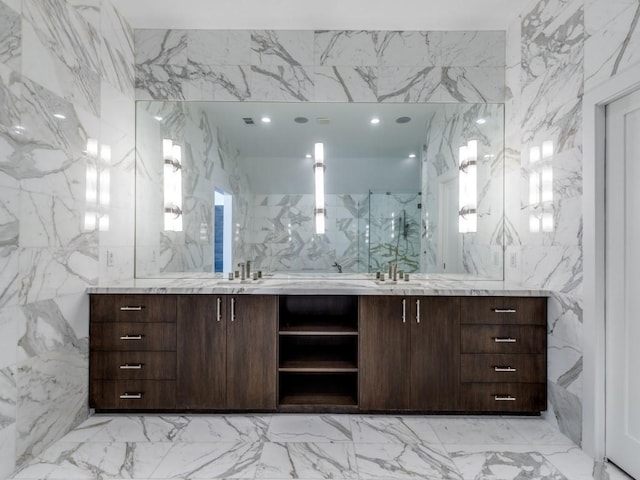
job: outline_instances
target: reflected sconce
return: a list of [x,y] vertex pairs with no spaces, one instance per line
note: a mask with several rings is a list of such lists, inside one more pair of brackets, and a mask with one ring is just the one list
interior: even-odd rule
[[541,146],[532,146],[529,151],[529,163],[531,171],[529,177],[529,208],[531,212],[529,218],[529,226],[530,232],[535,233],[544,232],[546,233],[554,231],[553,206],[553,170],[551,163],[554,154],[553,141],[544,141]]
[[183,231],[182,212],[182,151],[179,145],[175,144],[169,139],[163,139],[164,179],[164,231]]
[[460,147],[459,152],[459,233],[472,233],[477,231],[477,162],[478,148],[476,140],[471,140],[465,145]]
[[315,230],[316,234],[325,234],[325,218],[326,212],[325,203],[324,180],[325,167],[324,158],[324,147],[323,143],[315,143],[314,148],[314,163],[313,167],[314,171],[315,189],[315,206],[314,210],[315,222]]
[[84,220],[84,231],[91,231],[98,227],[100,231],[108,231],[110,226],[109,219],[110,195],[110,181],[111,147],[108,145],[100,145],[96,139],[87,138],[86,154],[88,158],[86,173],[86,181],[85,190],[86,208]]

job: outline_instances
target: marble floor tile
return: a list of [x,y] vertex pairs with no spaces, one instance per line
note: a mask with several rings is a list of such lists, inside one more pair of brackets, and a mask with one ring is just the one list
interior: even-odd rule
[[238,415],[234,416],[191,416],[187,418],[187,422],[178,437],[180,442],[245,442],[252,443],[266,440],[266,435],[270,421],[270,417],[266,416]]
[[472,417],[460,418],[441,417],[443,418],[432,418],[430,422],[440,441],[444,444],[522,444],[526,442],[522,435],[506,420],[501,418],[476,418]]
[[123,441],[128,442],[154,442],[173,441],[189,421],[184,417],[180,416],[144,415],[146,416],[107,416],[101,417],[109,421],[93,438],[92,441],[103,442]]
[[261,443],[246,443],[209,442],[205,443],[176,443],[162,460],[151,476],[154,479],[172,479],[176,478],[194,480],[207,480],[219,478],[229,478],[238,479],[255,477],[263,446]]
[[463,480],[456,466],[444,449],[440,446],[390,444],[355,444],[357,466],[360,479],[418,479]]
[[261,458],[256,477],[258,479],[301,479],[333,479],[338,478],[346,480],[356,480],[358,477],[354,447],[348,443],[309,443],[297,442],[295,443],[266,443],[263,448]]
[[81,424],[73,430],[67,433],[60,441],[63,442],[82,442],[94,440],[96,435],[111,421],[111,417],[107,418],[100,416],[91,416]]
[[521,435],[526,443],[534,445],[574,445],[573,441],[564,435],[555,427],[549,422],[539,418],[508,418],[507,423],[520,435]]
[[272,417],[267,434],[269,441],[274,442],[341,442],[352,441],[352,436],[349,423],[349,417],[345,415],[277,415]]
[[353,416],[350,418],[353,437],[353,441],[357,443],[398,443],[405,444],[428,443],[441,443],[433,429],[428,418],[412,416],[399,417],[379,416]]
[[153,442],[137,443],[130,442],[102,443],[98,442],[88,443],[57,442],[51,447],[20,470],[15,477],[22,480],[40,479],[55,480],[90,479],[135,478],[149,478],[152,473],[171,447],[170,443]]

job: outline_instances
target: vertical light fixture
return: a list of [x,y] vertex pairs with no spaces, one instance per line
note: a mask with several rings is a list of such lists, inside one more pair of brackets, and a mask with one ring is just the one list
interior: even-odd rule
[[86,148],[87,162],[86,173],[85,196],[86,202],[84,220],[84,231],[91,231],[95,230],[98,219],[97,209],[98,195],[98,171],[97,167],[98,143],[97,139],[92,138],[88,138]]
[[461,146],[459,150],[459,233],[469,233],[477,231],[477,164],[478,146],[476,140],[470,140],[465,146]]
[[163,139],[164,177],[164,229],[168,231],[182,231],[183,227],[182,222],[182,179],[181,170],[182,168],[181,147],[175,144],[169,139]]
[[99,201],[98,203],[100,216],[98,225],[100,231],[108,231],[110,227],[110,218],[109,214],[110,200],[110,176],[111,154],[111,147],[108,145],[100,145],[100,161],[98,174],[99,176]]
[[325,234],[325,216],[326,212],[325,205],[324,182],[325,163],[324,162],[324,147],[323,143],[315,143],[314,148],[314,164],[315,196],[315,210],[314,208],[315,220],[316,234]]
[[531,211],[529,219],[529,224],[530,232],[534,233],[545,232],[552,232],[554,228],[553,213],[553,169],[551,165],[554,153],[553,141],[544,141],[541,146],[532,146],[529,150],[529,164],[530,168],[529,189],[529,208]]

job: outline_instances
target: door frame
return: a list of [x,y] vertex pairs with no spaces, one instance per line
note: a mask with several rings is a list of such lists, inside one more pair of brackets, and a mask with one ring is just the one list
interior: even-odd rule
[[604,459],[606,450],[605,425],[606,413],[605,396],[606,392],[605,375],[606,369],[605,340],[605,219],[605,152],[606,123],[605,110],[607,105],[640,88],[640,64],[620,73],[587,90],[583,98],[583,253],[584,269],[583,292],[584,305],[583,314],[583,405],[582,428],[582,448],[598,461]]

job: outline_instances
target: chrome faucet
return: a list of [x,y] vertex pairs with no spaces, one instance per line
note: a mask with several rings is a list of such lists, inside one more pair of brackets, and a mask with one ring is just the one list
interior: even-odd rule
[[338,273],[342,273],[342,267],[336,260],[332,266],[338,269]]

